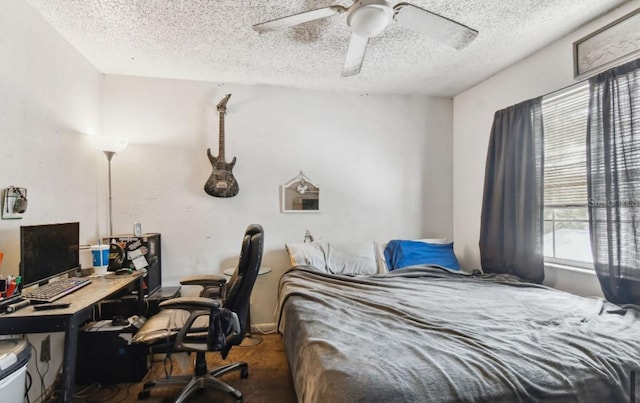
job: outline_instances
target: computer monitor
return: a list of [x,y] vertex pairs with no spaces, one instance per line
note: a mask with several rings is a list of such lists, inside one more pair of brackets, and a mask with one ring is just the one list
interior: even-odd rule
[[21,253],[20,274],[22,278],[22,282],[25,287],[36,284],[44,284],[53,278],[79,269],[79,222],[68,223],[24,226],[20,227],[20,247]]

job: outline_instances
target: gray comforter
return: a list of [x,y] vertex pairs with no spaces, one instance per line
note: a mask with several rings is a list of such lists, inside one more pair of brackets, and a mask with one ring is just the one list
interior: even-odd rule
[[281,278],[279,298],[279,331],[282,332],[298,398],[302,402],[475,402],[550,401],[605,402],[630,401],[631,371],[640,372],[640,312],[634,308],[623,309],[599,299],[581,297],[543,286],[521,282],[509,276],[463,275],[436,268],[407,268],[384,275],[365,277],[335,276],[297,266]]

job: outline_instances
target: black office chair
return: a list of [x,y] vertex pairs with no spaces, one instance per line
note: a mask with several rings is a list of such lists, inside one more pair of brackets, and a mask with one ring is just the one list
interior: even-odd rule
[[[240,344],[245,334],[250,306],[250,297],[262,259],[264,235],[261,225],[250,225],[244,234],[238,266],[224,288],[225,280],[219,276],[192,276],[180,283],[202,285],[204,288],[199,297],[184,297],[168,300],[160,304],[161,311],[149,319],[133,337],[132,343],[143,343],[149,346],[150,352],[155,353],[162,351],[179,352],[196,352],[194,375],[174,376],[146,383],[138,396],[140,400],[148,397],[152,388],[171,386],[185,386],[176,403],[186,401],[193,393],[206,387],[227,393],[238,401],[242,401],[242,393],[216,378],[238,369],[242,378],[247,378],[249,374],[247,362],[230,363],[211,370],[207,369],[205,353],[211,351],[218,351],[225,360],[232,346]],[[220,300],[209,297],[223,296]]]

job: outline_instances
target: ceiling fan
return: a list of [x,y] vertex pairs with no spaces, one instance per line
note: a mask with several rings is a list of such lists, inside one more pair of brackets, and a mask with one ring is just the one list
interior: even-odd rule
[[403,2],[395,4],[386,0],[357,0],[350,6],[334,5],[304,12],[252,25],[253,29],[260,33],[267,32],[333,16],[337,14],[346,13],[347,17],[347,22],[352,32],[342,73],[344,77],[351,76],[359,73],[363,62],[369,38],[380,33],[385,29],[392,19],[409,28],[456,49],[461,49],[468,45],[478,35],[478,31],[452,20],[408,3]]

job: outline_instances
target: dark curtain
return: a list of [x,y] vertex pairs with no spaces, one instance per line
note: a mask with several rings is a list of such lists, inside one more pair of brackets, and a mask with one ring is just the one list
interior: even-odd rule
[[480,240],[479,244],[483,271],[497,273],[508,273],[533,282],[542,282],[544,278],[543,239],[543,133],[541,103],[541,97],[495,112],[487,156],[481,222]]
[[587,162],[590,233],[594,264],[604,295],[609,301],[620,304],[640,304],[640,248],[638,235],[640,219],[640,59],[599,74],[590,80],[590,95],[587,140]]

